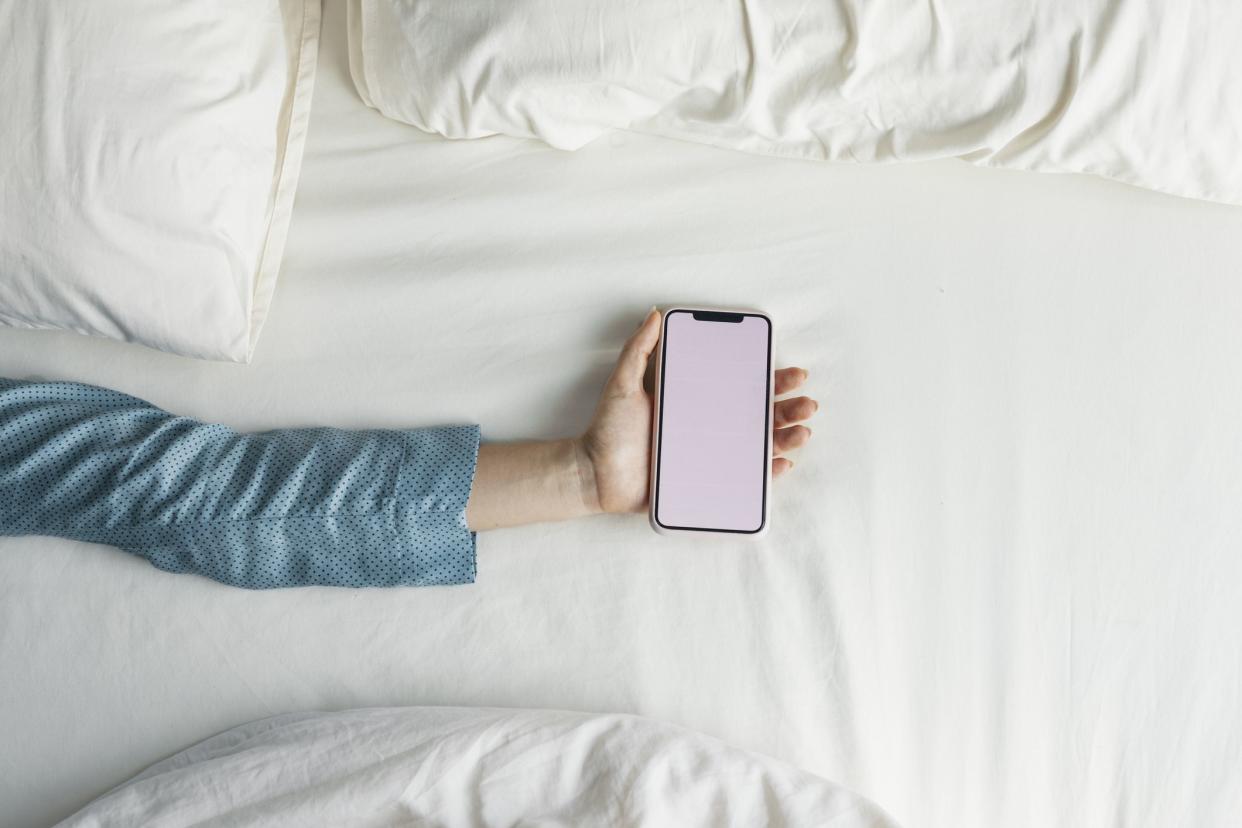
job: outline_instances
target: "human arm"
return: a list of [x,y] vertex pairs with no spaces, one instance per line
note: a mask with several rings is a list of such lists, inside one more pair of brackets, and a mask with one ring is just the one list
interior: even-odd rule
[[[552,441],[480,445],[477,426],[459,426],[402,430],[288,429],[252,434],[171,414],[126,394],[76,383],[26,383],[0,379],[0,535],[50,535],[117,546],[169,571],[196,573],[248,589],[306,585],[367,586],[455,584],[474,581],[475,531],[596,514],[641,511],[647,500],[652,401],[642,379],[659,334],[659,315],[653,311],[627,342],[601,396],[592,424],[582,436]],[[810,430],[798,424],[818,407],[807,397],[777,402],[773,450],[779,456],[809,440]],[[795,390],[806,374],[792,367],[776,372],[777,394]],[[774,475],[787,471],[793,463],[781,455],[772,462]]]
[[323,428],[288,429],[252,434],[171,414],[140,399],[106,389],[74,383],[0,381],[0,534],[57,536],[115,546],[142,557],[163,570],[201,574],[231,585],[254,588],[312,585],[377,586],[467,583],[474,579],[475,539],[463,520],[480,436],[475,425],[423,429],[356,431]]

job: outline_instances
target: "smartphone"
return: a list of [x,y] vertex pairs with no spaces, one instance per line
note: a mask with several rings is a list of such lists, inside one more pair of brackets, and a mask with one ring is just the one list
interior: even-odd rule
[[771,471],[773,402],[772,323],[768,316],[759,312],[677,307],[664,312],[657,354],[653,431],[650,512],[651,526],[658,532],[710,532],[758,535],[767,529]]

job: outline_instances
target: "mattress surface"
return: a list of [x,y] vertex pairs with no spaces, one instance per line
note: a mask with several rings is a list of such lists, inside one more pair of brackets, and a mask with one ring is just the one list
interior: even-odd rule
[[802,766],[866,795],[908,826],[1224,825],[1242,810],[1242,382],[1242,210],[1164,196],[1094,179],[986,171],[955,162],[891,167],[836,166],[760,158],[623,133],[571,154],[508,138],[450,143],[385,120],[358,100],[349,80],[341,3],[329,3],[310,135],[280,284],[252,366],[209,364],[64,333],[0,331],[0,376],[80,380],[114,387],[175,411],[249,430],[285,426],[399,427],[478,421],[489,440],[562,436],[583,429],[620,343],[651,304],[758,305],[775,318],[778,363],[806,366],[822,406],[792,476],[775,484],[770,533],[760,541],[657,537],[642,518],[606,517],[481,535],[478,583],[467,587],[376,590],[303,589],[255,593],[164,572],[114,549],[43,538],[0,539],[0,796],[7,825],[46,825],[154,762],[220,730],[275,713],[400,705],[503,706],[639,713],[685,725]]

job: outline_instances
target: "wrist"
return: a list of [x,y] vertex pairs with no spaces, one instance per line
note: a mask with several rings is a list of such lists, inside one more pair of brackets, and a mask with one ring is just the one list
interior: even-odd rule
[[579,436],[566,441],[574,478],[576,482],[576,499],[585,510],[584,515],[604,513],[599,496],[595,465],[584,437]]
[[540,522],[559,521],[601,512],[595,484],[594,465],[582,441],[577,439],[499,444],[484,444],[479,448],[474,481],[465,516],[468,528],[476,531]]

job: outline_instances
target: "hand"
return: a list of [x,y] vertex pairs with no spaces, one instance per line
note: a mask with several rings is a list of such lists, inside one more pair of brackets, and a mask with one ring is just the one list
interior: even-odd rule
[[[598,512],[641,512],[647,507],[649,476],[653,399],[642,385],[648,362],[659,338],[661,314],[653,309],[626,343],[603,391],[590,427],[580,440],[586,467],[580,476],[587,489],[582,498]],[[784,454],[805,444],[811,438],[811,429],[799,423],[810,418],[818,408],[818,403],[808,396],[780,400],[775,403],[772,470],[774,477],[788,472],[795,465]],[[809,374],[803,368],[790,367],[775,371],[775,394],[784,395],[802,386]]]

